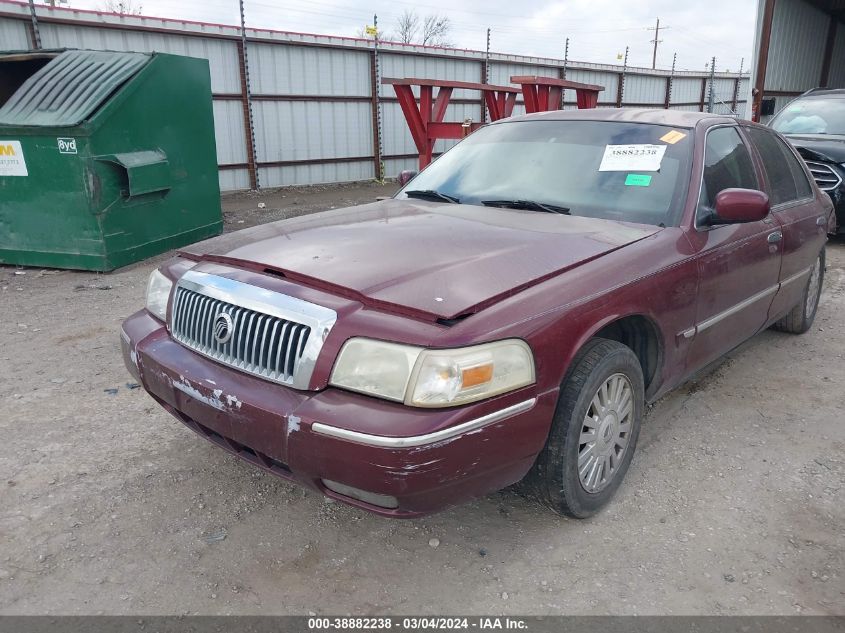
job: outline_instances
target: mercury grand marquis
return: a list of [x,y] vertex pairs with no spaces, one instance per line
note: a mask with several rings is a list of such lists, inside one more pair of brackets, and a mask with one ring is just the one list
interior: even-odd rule
[[389,517],[415,517],[497,490],[524,479],[553,511],[580,518],[594,514],[614,496],[634,456],[644,407],[766,327],[799,334],[812,326],[822,288],[827,234],[835,229],[832,202],[818,188],[795,150],[774,130],[730,118],[678,111],[599,109],[519,116],[485,126],[449,150],[387,200],[295,218],[235,232],[182,249],[150,276],[145,306],[122,325],[122,348],[127,368],[162,407],[203,438],[265,470],[339,500]]

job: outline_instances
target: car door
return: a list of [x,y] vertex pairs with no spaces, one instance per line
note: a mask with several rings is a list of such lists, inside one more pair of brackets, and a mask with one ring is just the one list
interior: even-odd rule
[[780,223],[783,234],[781,271],[779,276],[780,288],[771,306],[768,321],[772,322],[794,307],[801,300],[812,267],[826,239],[828,221],[825,205],[819,201],[800,158],[788,144],[767,128],[749,125],[745,130],[758,154],[764,169],[767,190],[774,215]]
[[682,333],[682,337],[690,340],[687,357],[688,373],[702,368],[753,335],[765,325],[772,300],[778,289],[782,238],[779,222],[771,213],[764,220],[740,224],[707,226],[704,220],[713,210],[717,193],[728,188],[761,189],[761,175],[737,126],[730,125],[710,128],[705,137],[704,164],[695,225],[689,236],[697,260],[699,280],[695,325]]

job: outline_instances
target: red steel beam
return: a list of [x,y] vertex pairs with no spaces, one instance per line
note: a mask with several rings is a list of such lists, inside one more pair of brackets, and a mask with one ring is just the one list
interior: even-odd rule
[[511,116],[516,102],[516,94],[511,92],[495,91],[483,91],[484,99],[491,116],[491,120],[494,121]]
[[[434,142],[439,139],[459,139],[466,135],[467,127],[472,131],[480,127],[482,123],[472,123],[468,126],[461,122],[443,122],[454,89],[480,90],[493,121],[509,116],[513,110],[519,90],[513,87],[467,82],[410,78],[403,79],[383,78],[381,83],[393,86],[419,155],[419,166],[421,170],[432,161]],[[418,100],[414,95],[412,86],[419,87],[420,95]],[[435,97],[434,87],[438,89]]]
[[562,94],[565,89],[575,90],[577,108],[582,109],[596,108],[599,92],[605,90],[603,86],[581,83],[552,77],[534,76],[511,76],[511,82],[521,84],[525,104],[526,112],[531,113],[557,110],[562,107]]

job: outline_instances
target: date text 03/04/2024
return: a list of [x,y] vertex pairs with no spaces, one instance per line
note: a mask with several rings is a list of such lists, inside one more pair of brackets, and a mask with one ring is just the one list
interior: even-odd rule
[[383,617],[308,617],[307,625],[308,631],[333,630],[397,630],[401,631],[422,630],[524,630],[528,628],[525,619],[505,617],[405,617],[401,618]]

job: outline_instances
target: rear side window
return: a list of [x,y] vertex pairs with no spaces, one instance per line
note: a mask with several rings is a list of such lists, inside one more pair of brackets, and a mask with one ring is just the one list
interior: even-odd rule
[[746,128],[749,135],[759,152],[768,177],[770,192],[770,204],[774,206],[792,202],[812,196],[812,189],[803,167],[789,147],[779,138],[767,129],[756,128]]
[[723,190],[729,188],[759,189],[759,185],[754,169],[750,153],[736,129],[732,127],[724,127],[711,130],[707,135],[705,150],[705,163],[698,209],[698,217],[701,218],[709,214],[714,209],[716,196]]

